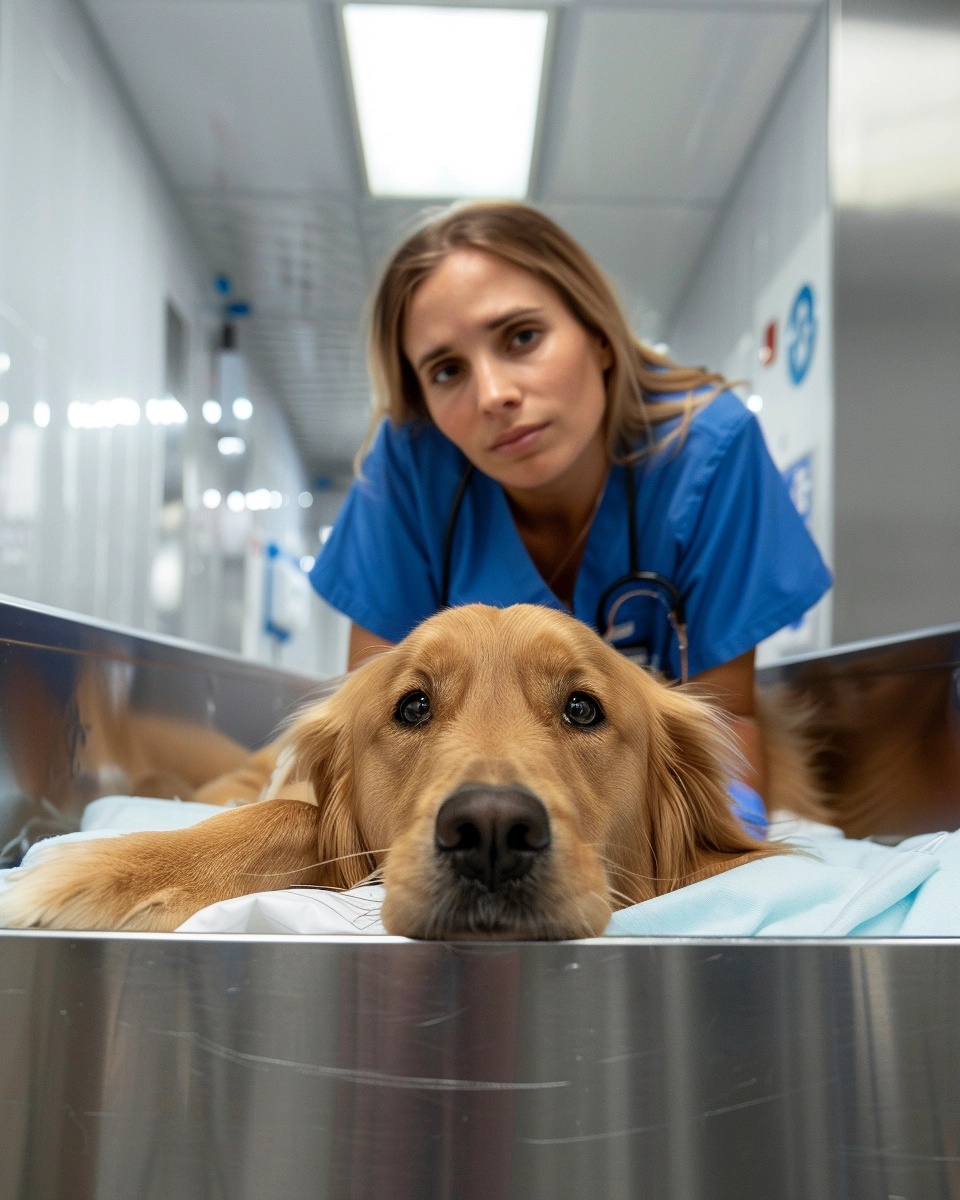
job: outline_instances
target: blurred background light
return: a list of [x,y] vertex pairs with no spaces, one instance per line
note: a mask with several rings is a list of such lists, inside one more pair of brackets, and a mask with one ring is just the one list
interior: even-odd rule
[[264,488],[260,488],[246,493],[245,500],[246,507],[251,511],[262,511],[271,508],[271,494],[269,490]]
[[186,410],[179,400],[172,396],[167,396],[162,398],[149,398],[144,407],[147,421],[154,426],[167,426],[185,424],[189,418]]
[[837,199],[842,206],[869,208],[916,207],[954,212],[960,207],[960,159],[956,134],[960,124],[960,33],[931,24],[845,18],[835,64],[834,88],[842,88],[843,104],[839,106],[834,164]]
[[140,404],[127,397],[117,397],[112,399],[90,402],[74,401],[69,404],[67,410],[67,419],[70,427],[80,429],[111,429],[119,426],[132,427],[137,425],[141,418]]

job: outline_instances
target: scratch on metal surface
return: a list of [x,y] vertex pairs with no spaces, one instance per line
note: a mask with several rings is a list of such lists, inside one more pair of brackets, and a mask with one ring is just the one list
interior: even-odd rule
[[700,1114],[701,1118],[707,1118],[770,1103],[784,1096],[788,1093],[774,1093],[735,1104],[704,1111]]
[[562,1088],[570,1085],[570,1081],[506,1082],[392,1075],[374,1070],[333,1067],[276,1058],[233,1050],[188,1031],[154,1031],[161,1035],[190,1043],[199,1049],[230,1062],[255,1067],[275,1066],[291,1069],[300,1074],[325,1077],[345,1082],[392,1088],[444,1091],[502,1092],[529,1091]]
[[[522,1138],[517,1140],[524,1145],[553,1146],[595,1142],[636,1135],[663,1131],[676,1126],[678,1122],[661,1122],[652,1124],[589,1134],[549,1138]],[[778,1093],[737,1104],[703,1112],[697,1117],[690,1115],[690,1120],[702,1119],[770,1102],[788,1093]]]
[[960,1163],[960,1155],[939,1155],[891,1150],[881,1147],[844,1147],[844,1153],[854,1157],[865,1157],[936,1163]]
[[663,1051],[661,1047],[651,1049],[631,1051],[616,1055],[597,1059],[598,1064],[606,1064],[644,1057],[663,1055]]
[[468,1006],[464,1006],[450,1012],[418,1023],[418,1027],[425,1028],[442,1024],[468,1011]]
[[86,1156],[89,1152],[89,1138],[85,1127],[78,1117],[74,1109],[68,1105],[65,1105],[65,1110],[70,1120],[79,1130],[82,1136],[83,1142],[83,1155]]
[[660,1122],[654,1124],[632,1127],[620,1130],[607,1131],[589,1134],[549,1138],[517,1138],[518,1143],[533,1146],[554,1146],[587,1143],[608,1140],[640,1134],[663,1131],[669,1128],[668,1123]]

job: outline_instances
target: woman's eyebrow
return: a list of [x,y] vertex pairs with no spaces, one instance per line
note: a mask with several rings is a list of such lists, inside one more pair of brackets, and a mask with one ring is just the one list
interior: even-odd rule
[[513,309],[499,315],[486,323],[485,328],[488,330],[493,331],[513,322],[513,321],[541,314],[542,309],[535,307]]
[[[512,309],[498,315],[485,323],[484,328],[489,331],[495,331],[517,320],[542,315],[542,309],[534,307]],[[426,352],[418,361],[416,367],[418,371],[423,369],[434,360],[450,353],[452,349],[446,345],[440,345]]]

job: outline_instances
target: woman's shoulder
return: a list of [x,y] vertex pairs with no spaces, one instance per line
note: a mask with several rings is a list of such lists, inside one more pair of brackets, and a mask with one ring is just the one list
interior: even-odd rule
[[444,465],[459,466],[463,459],[461,452],[430,421],[422,419],[396,423],[385,417],[372,440],[369,452],[361,467],[362,473],[368,464],[389,464],[394,467],[403,466],[416,473],[427,472],[431,474]]
[[[759,434],[759,425],[755,416],[729,387],[694,410],[685,433],[680,437],[670,437],[681,429],[683,417],[677,416],[654,426],[654,460],[666,467],[671,461],[699,459],[713,461],[720,457],[736,441]],[[685,398],[677,395],[665,395],[654,400],[676,401]],[[662,445],[663,449],[657,453],[657,445]]]

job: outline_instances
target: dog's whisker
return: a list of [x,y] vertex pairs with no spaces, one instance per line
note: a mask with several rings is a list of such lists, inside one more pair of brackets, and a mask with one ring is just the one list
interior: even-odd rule
[[[645,875],[628,869],[603,855],[598,853],[598,857],[605,867],[625,876],[644,882],[676,884],[682,884],[687,880],[691,879],[700,874],[702,868],[697,868],[682,875]],[[639,902],[632,899],[631,903]]]
[[[277,872],[238,872],[246,877],[255,878],[277,878],[299,874],[349,859],[364,858],[378,854],[384,854],[388,852],[389,848],[365,850],[333,857],[298,868],[293,868]],[[381,871],[383,867],[376,867],[373,873]]]
[[[612,898],[623,901],[626,905],[631,905],[637,902],[635,899],[613,887],[608,882],[607,889],[607,898]],[[595,891],[591,893],[600,897],[600,893]]]

